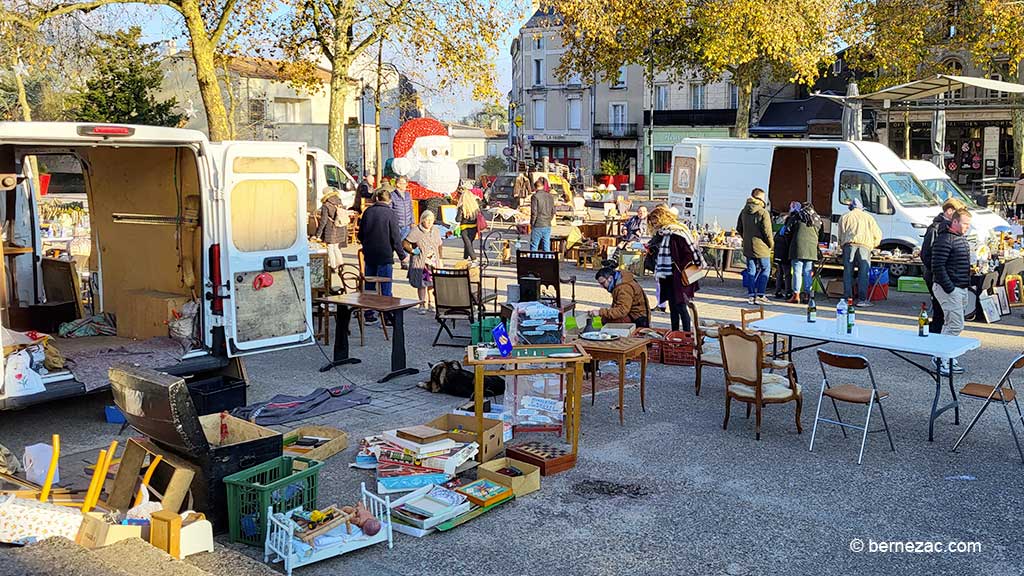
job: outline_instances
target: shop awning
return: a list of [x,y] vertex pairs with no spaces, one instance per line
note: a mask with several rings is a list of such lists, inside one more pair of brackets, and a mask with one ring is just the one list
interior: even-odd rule
[[933,97],[948,92],[970,86],[988,90],[1020,94],[1024,93],[1024,85],[1020,84],[981,78],[940,74],[933,77],[915,81],[860,96],[856,99],[864,101],[903,101],[920,100]]

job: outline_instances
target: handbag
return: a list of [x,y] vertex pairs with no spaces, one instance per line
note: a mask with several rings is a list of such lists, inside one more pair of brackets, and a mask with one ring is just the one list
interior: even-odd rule
[[478,211],[476,218],[476,224],[478,233],[481,233],[487,229],[488,225],[487,221],[482,212],[483,211]]
[[707,270],[694,264],[690,264],[683,268],[679,268],[676,264],[676,268],[680,273],[681,281],[684,286],[690,286],[702,280],[707,274]]

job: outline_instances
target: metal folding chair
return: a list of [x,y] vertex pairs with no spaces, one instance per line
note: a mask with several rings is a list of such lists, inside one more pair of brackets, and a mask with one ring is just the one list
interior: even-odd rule
[[[845,428],[850,428],[863,431],[862,439],[857,464],[861,465],[868,432],[884,431],[888,438],[892,451],[895,452],[895,448],[882,406],[881,399],[888,397],[888,392],[880,392],[877,387],[870,364],[865,357],[858,355],[845,355],[818,349],[817,353],[823,376],[810,444],[809,451],[813,451],[817,426],[820,421],[840,426],[844,437],[848,437]],[[867,370],[871,385],[870,389],[851,384],[830,385],[825,366],[847,370]],[[836,402],[867,405],[866,418],[863,426],[843,422]],[[836,415],[836,420],[820,417],[820,411],[824,397],[829,397]],[[885,428],[877,430],[870,430],[871,410],[877,404]]]
[[[1017,370],[1024,367],[1024,355],[1020,355],[1013,361],[995,386],[976,383],[968,383],[960,392],[961,397],[972,397],[986,400],[984,404],[952,448],[954,453],[961,443],[971,431],[983,413],[994,400],[1002,404],[1019,454],[1024,464],[1024,454],[1016,430],[1014,420],[1024,422],[1024,418],[1010,376]],[[1018,413],[1016,418],[1011,416],[1008,405],[1012,401]]]

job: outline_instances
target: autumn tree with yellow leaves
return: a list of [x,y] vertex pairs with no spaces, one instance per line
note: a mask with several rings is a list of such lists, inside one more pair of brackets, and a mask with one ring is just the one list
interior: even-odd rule
[[294,81],[316,87],[312,77],[314,63],[321,56],[331,63],[328,152],[344,165],[345,161],[345,103],[352,88],[348,77],[350,66],[367,50],[373,55],[381,48],[398,55],[416,69],[431,69],[435,71],[438,90],[448,90],[457,85],[469,87],[476,99],[493,100],[498,96],[493,55],[499,49],[498,42],[515,15],[515,5],[508,1],[472,0],[292,0],[291,10],[279,35],[280,46],[290,59]]
[[751,94],[764,79],[772,78],[810,84],[817,78],[823,65],[831,63],[846,26],[845,0],[578,0],[571,2],[548,1],[545,7],[560,16],[562,38],[567,50],[559,72],[595,72],[609,76],[622,65],[639,64],[648,69],[680,75],[695,74],[711,82],[729,74],[738,89],[736,136],[747,137],[750,120]]

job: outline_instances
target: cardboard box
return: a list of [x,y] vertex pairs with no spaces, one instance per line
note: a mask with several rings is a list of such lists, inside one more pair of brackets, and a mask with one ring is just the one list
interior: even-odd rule
[[603,326],[600,332],[608,334],[615,335],[625,338],[632,336],[636,329],[636,325],[629,323],[611,323]]
[[[348,445],[347,433],[332,427],[310,425],[300,427],[285,434],[283,440],[285,446],[284,455],[297,455],[316,460],[323,461],[345,450]],[[292,446],[286,446],[293,440],[302,436],[308,436],[330,438],[328,442],[311,450],[301,452],[291,450]]]
[[[540,468],[531,464],[508,458],[499,458],[489,462],[485,462],[478,467],[477,478],[487,479],[511,488],[517,498],[536,491],[540,490]],[[513,477],[500,474],[496,471],[506,467],[514,467],[523,472],[523,476]]]
[[831,279],[827,282],[825,291],[827,296],[834,298],[841,298],[844,294],[844,282],[840,279]]
[[153,337],[168,336],[168,330],[167,321],[173,319],[173,312],[192,300],[192,296],[154,291],[137,290],[129,293],[129,297],[118,311],[116,315],[118,336],[139,339],[147,339]]
[[[427,425],[446,431],[448,438],[462,443],[477,442],[477,421],[475,416],[463,416],[452,414],[445,414],[431,421]],[[483,463],[495,458],[504,450],[503,429],[503,423],[499,420],[484,418],[484,440],[483,445],[479,447],[478,460]],[[457,428],[461,428],[465,433],[450,432]]]
[[149,526],[130,526],[110,524],[104,520],[102,513],[90,512],[83,517],[82,522],[75,540],[79,545],[90,549],[104,547],[129,538],[140,538],[149,541]]
[[[492,404],[490,412],[484,412],[484,419],[500,420],[504,423],[503,436],[503,441],[507,443],[513,439],[513,432],[512,415],[511,411],[506,411],[503,405],[497,404]],[[453,409],[451,414],[466,416],[475,417],[474,412],[465,410]]]

